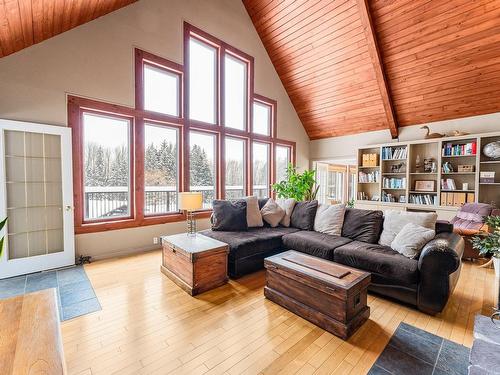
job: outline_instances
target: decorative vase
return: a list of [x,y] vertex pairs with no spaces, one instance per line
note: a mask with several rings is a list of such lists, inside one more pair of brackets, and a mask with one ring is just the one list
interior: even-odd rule
[[493,257],[493,263],[495,271],[495,274],[497,278],[500,278],[500,258],[496,257]]
[[483,150],[484,155],[491,158],[495,159],[500,158],[500,141],[497,141],[486,144],[484,147]]

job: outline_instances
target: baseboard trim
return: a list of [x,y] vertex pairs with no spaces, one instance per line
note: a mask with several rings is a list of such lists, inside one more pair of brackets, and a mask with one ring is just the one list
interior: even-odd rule
[[122,257],[127,256],[144,253],[161,249],[161,246],[157,245],[152,245],[154,246],[149,246],[141,248],[126,249],[110,252],[105,253],[101,253],[97,255],[85,254],[86,253],[81,254],[77,254],[77,259],[81,255],[90,255],[92,256],[91,260],[94,261]]

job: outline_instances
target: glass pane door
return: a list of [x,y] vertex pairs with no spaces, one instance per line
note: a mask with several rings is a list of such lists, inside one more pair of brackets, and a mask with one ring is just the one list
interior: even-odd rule
[[6,192],[7,214],[9,220],[8,231],[9,259],[14,259],[59,252],[63,251],[63,220],[62,216],[63,204],[62,200],[61,143],[60,136],[28,132],[5,130],[5,139]]

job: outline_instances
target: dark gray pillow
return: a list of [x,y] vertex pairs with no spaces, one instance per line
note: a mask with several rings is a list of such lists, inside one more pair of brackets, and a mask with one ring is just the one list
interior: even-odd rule
[[312,201],[305,201],[297,202],[292,212],[291,217],[290,226],[298,229],[305,230],[313,230],[315,217],[318,206],[318,200],[314,200]]
[[211,218],[212,224],[212,230],[217,231],[248,231],[246,212],[246,201],[238,201],[234,202],[222,200],[213,200],[213,213]]
[[346,237],[355,240],[373,244],[377,244],[383,227],[383,212],[378,210],[367,210],[351,208],[348,208],[345,213],[342,231],[342,237]]

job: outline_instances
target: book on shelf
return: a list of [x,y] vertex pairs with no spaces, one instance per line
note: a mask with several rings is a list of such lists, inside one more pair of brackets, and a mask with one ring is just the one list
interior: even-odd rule
[[476,155],[477,149],[477,145],[476,141],[470,141],[472,142],[455,144],[451,142],[443,143],[442,156],[472,156]]
[[475,200],[475,193],[451,192],[441,192],[441,206],[461,206],[466,203],[473,203]]
[[406,189],[406,178],[390,178],[384,177],[382,181],[383,188],[390,189]]
[[447,179],[441,179],[441,189],[444,190],[456,190],[456,185],[454,181],[454,179],[449,178]]
[[380,171],[366,172],[359,171],[358,174],[358,182],[361,183],[366,183],[379,182],[380,180]]
[[383,147],[382,150],[382,160],[392,160],[396,159],[399,160],[403,160],[407,158],[407,147],[396,147],[398,148],[390,147]]
[[401,203],[406,203],[406,197],[403,195],[396,195],[383,191],[381,196],[381,200],[382,202]]
[[437,197],[436,195],[426,194],[410,194],[409,199],[409,203],[423,205],[437,205]]

